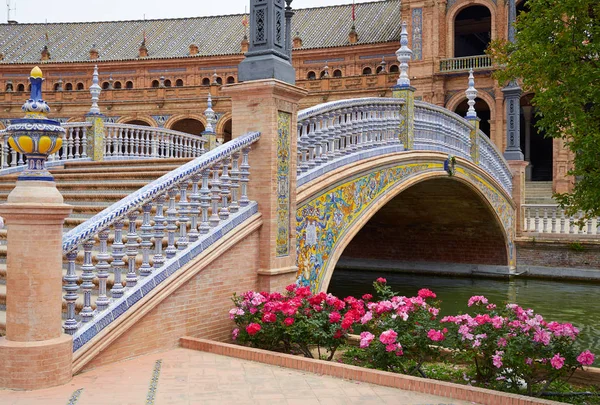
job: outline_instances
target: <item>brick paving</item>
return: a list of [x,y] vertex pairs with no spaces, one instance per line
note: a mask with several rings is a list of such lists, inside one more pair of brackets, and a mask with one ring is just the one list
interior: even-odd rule
[[75,376],[71,382],[63,386],[36,391],[0,391],[0,405],[48,405],[53,404],[84,405],[129,404],[133,405],[228,404],[300,404],[304,405],[319,404],[345,404],[458,405],[474,404],[470,402],[453,400],[441,397],[324,376],[198,351],[178,348],[169,351],[147,355],[134,359],[101,367]]

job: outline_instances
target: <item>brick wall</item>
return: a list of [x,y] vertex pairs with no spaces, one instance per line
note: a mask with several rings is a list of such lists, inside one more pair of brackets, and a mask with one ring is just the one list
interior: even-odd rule
[[383,207],[359,232],[344,251],[342,258],[352,258],[409,261],[444,262],[501,265],[507,264],[506,249],[502,230],[494,215],[481,199],[463,183],[450,179],[436,179],[420,183],[400,194]]
[[257,288],[258,253],[258,232],[254,231],[244,239],[196,275],[189,281],[163,301],[120,337],[108,348],[86,365],[82,371],[88,370],[102,365],[177,346],[180,338],[186,335],[222,341],[229,339],[233,324],[229,319],[228,312],[232,306],[231,297],[234,292],[240,293]]
[[535,240],[522,240],[516,242],[517,250],[517,265],[541,266],[550,267],[568,267],[586,269],[600,269],[600,243],[596,242],[574,242]]

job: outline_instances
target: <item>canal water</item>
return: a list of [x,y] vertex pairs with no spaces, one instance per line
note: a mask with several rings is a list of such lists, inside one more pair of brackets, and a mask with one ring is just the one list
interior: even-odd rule
[[499,305],[507,302],[516,303],[525,308],[531,308],[549,321],[570,322],[581,330],[578,345],[581,350],[588,348],[597,355],[594,366],[600,367],[600,284],[588,282],[574,282],[519,278],[507,279],[474,278],[456,277],[427,274],[411,274],[391,272],[360,271],[336,269],[333,274],[328,291],[339,297],[353,296],[359,297],[366,293],[374,293],[372,283],[378,277],[384,277],[395,292],[405,296],[415,296],[420,288],[428,288],[435,292],[441,303],[441,316],[467,312],[467,300],[474,295],[484,295],[489,301]]

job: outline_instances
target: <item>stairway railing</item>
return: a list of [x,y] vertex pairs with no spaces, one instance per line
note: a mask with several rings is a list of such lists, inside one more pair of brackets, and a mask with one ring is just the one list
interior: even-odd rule
[[582,217],[582,213],[573,217],[566,214],[564,209],[560,208],[557,204],[522,204],[523,220],[523,231],[526,232],[546,234],[581,235],[600,235],[600,218],[591,218],[585,221],[584,225],[581,229],[578,224]]
[[198,136],[168,129],[135,125],[105,123],[106,133],[104,140],[104,154],[108,159],[126,157],[171,158],[181,158],[196,157],[200,155],[204,152],[206,142],[205,138]]
[[[186,263],[239,224],[257,212],[257,204],[248,200],[249,167],[248,156],[251,145],[259,139],[260,133],[255,132],[244,135],[214,149],[158,179],[113,205],[67,233],[63,237],[63,248],[67,269],[64,286],[67,309],[64,331],[74,336],[74,352],[80,348]],[[83,293],[83,307],[76,312],[76,302],[80,289]],[[107,290],[108,273],[114,273],[112,289]],[[81,271],[82,285],[78,285],[77,268]],[[141,211],[141,227],[137,227]],[[92,304],[92,294],[97,297]],[[163,240],[167,246],[163,251]]]
[[362,98],[336,101],[323,104],[303,110],[298,113],[298,175],[312,170],[342,156],[381,146],[402,145],[398,136],[398,130],[401,120],[400,110],[405,100],[394,98]]

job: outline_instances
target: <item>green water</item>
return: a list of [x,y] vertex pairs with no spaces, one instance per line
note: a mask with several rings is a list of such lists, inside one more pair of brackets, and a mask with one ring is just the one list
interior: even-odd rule
[[506,279],[472,278],[462,278],[424,274],[412,274],[366,271],[335,270],[330,283],[328,292],[340,297],[352,296],[359,297],[365,293],[373,293],[372,282],[378,277],[385,277],[392,288],[401,295],[414,296],[420,288],[428,288],[435,292],[441,302],[441,316],[466,312],[468,299],[473,295],[485,295],[492,303],[501,304],[507,302],[516,303],[526,308],[531,308],[549,321],[570,322],[581,330],[578,346],[582,350],[588,348],[598,356],[594,366],[600,367],[600,284],[585,282],[570,282],[520,278]]

